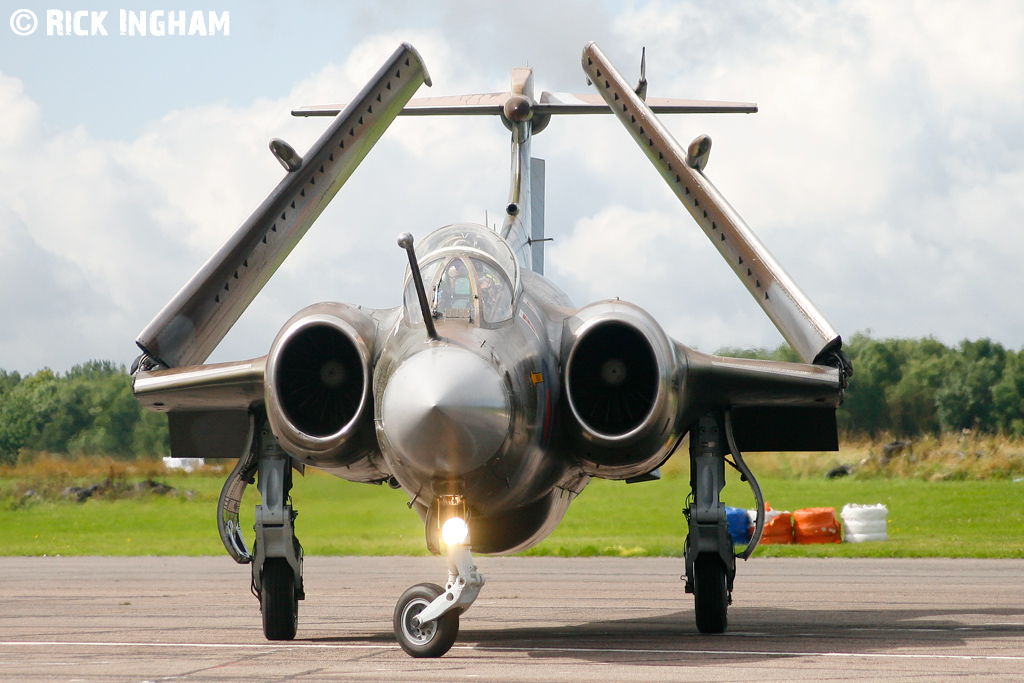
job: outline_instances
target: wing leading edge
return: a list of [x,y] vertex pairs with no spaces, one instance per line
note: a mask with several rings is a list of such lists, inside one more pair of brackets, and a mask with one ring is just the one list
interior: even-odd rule
[[[710,139],[705,136],[698,138],[685,153],[652,110],[631,88],[595,44],[591,42],[584,50],[582,58],[583,67],[604,100],[652,162],[683,205],[691,214],[786,340],[806,364],[830,362],[834,353],[841,353],[841,339],[839,335],[743,220],[702,172],[710,149]],[[843,362],[844,372],[850,374],[851,369]]]
[[284,156],[279,141],[270,145],[289,170],[284,179],[140,334],[136,342],[152,362],[169,368],[202,363],[219,343],[423,82],[431,83],[418,52],[406,42],[398,48],[354,100],[337,115],[334,121],[301,159],[288,148]]

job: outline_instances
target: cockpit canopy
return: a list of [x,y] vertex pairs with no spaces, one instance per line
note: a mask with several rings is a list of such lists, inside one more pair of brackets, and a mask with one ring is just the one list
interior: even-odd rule
[[[418,250],[421,254],[420,267],[431,311],[436,320],[461,320],[476,324],[493,325],[509,320],[514,309],[514,303],[520,287],[518,265],[510,248],[495,232],[483,226],[468,224],[456,224],[439,229],[424,238]],[[407,268],[404,302],[407,315],[412,322],[422,322],[422,317],[411,275]]]

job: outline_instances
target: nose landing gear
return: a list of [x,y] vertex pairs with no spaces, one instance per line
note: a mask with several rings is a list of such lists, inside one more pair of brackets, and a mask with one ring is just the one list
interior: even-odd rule
[[430,583],[420,583],[406,590],[399,600],[395,608],[393,620],[394,631],[397,639],[402,648],[413,657],[440,657],[450,649],[458,636],[459,628],[459,612],[451,610],[432,620],[423,621],[420,615],[439,597],[446,593],[440,586]]
[[485,578],[477,569],[473,561],[466,522],[460,517],[450,517],[442,529],[442,537],[447,559],[449,576],[445,589],[430,583],[417,584],[405,591],[396,605],[393,617],[394,634],[403,650],[413,657],[440,657],[452,647],[459,632],[459,616],[473,604],[485,582]]

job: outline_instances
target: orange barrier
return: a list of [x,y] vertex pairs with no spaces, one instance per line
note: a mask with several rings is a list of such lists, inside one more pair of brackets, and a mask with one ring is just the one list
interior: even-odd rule
[[770,544],[793,544],[793,539],[792,514],[787,511],[772,511],[770,505],[766,505],[766,517],[765,524],[761,539],[759,543],[763,545]]
[[797,544],[814,544],[841,543],[840,527],[834,507],[824,507],[822,508],[810,508],[798,510],[793,513],[794,536]]

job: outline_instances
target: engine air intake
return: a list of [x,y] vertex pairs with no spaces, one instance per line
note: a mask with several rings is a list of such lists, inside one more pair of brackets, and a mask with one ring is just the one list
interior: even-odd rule
[[281,353],[277,371],[279,400],[287,419],[300,431],[317,438],[328,437],[342,430],[356,415],[365,392],[363,362],[351,339],[338,329],[327,324],[315,324],[304,327],[288,340]]
[[659,378],[656,356],[649,342],[643,334],[632,326],[613,321],[600,324],[587,332],[579,342],[570,359],[568,378],[569,398],[579,418],[593,431],[609,436],[623,435],[643,424],[654,404],[658,394]]

